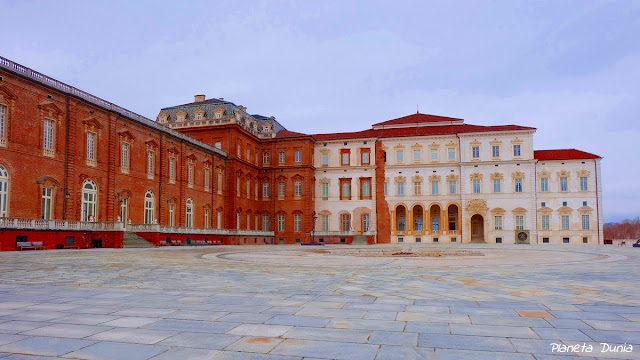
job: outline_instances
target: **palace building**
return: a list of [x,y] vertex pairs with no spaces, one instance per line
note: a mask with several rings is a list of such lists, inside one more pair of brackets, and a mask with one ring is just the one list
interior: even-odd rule
[[196,95],[193,102],[162,108],[154,121],[4,58],[0,58],[0,250],[14,250],[29,245],[50,248],[122,247],[123,239],[140,238],[156,245],[195,244],[365,243],[537,243],[602,244],[602,198],[599,156],[574,149],[534,150],[535,128],[515,125],[487,126],[468,124],[462,119],[417,113],[373,124],[370,129],[349,133],[305,134],[288,130],[273,117],[248,113],[247,107],[222,99]]

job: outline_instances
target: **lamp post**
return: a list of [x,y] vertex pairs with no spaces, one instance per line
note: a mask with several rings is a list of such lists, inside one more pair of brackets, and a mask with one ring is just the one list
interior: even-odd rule
[[313,220],[312,237],[312,243],[315,243],[315,226],[317,218],[317,216],[313,216]]

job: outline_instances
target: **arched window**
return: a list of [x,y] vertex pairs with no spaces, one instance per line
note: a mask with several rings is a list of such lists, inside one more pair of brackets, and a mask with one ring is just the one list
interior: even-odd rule
[[192,198],[188,198],[186,202],[186,227],[193,227],[193,202]]
[[93,180],[88,179],[84,181],[82,189],[82,194],[81,221],[97,221],[97,186]]
[[0,165],[0,217],[8,217],[8,204],[9,182],[9,178],[7,170],[4,166]]
[[153,192],[150,190],[148,190],[145,195],[144,214],[144,223],[147,224],[152,224],[154,223],[155,213],[155,198]]

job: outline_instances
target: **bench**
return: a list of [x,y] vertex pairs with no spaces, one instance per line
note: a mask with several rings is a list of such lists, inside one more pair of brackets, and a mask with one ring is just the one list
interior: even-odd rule
[[21,249],[19,250],[31,249],[35,250],[44,249],[43,244],[43,242],[17,242],[17,247]]

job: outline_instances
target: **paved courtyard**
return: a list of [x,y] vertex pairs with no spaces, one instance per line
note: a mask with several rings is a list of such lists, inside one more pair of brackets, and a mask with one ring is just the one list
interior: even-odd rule
[[[10,252],[0,253],[0,359],[156,359],[249,359],[253,360],[334,359],[358,360],[383,359],[640,359],[640,249],[586,246],[441,245],[300,247],[292,246],[182,247],[147,249],[107,249]],[[436,257],[356,256],[359,249],[409,253],[418,250],[471,250],[478,253]]]

